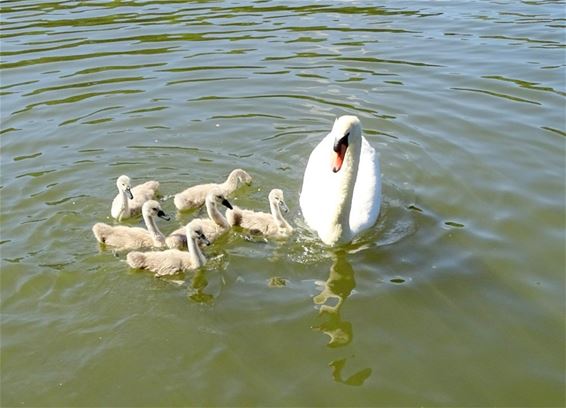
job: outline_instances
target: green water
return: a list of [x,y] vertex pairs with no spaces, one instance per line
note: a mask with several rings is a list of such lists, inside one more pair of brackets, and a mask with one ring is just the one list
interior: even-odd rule
[[[1,406],[565,406],[565,72],[564,1],[319,1],[192,1],[2,1],[1,6]],[[272,242],[233,233],[206,249],[207,267],[178,284],[127,268],[123,255],[100,250],[89,228],[96,222],[108,222],[116,177],[126,173],[136,182],[159,179],[166,212],[175,214],[171,195],[201,181],[221,181],[235,167],[245,168],[254,178],[253,186],[240,189],[232,200],[239,206],[267,210],[266,192],[275,187],[283,189],[296,233],[288,241]],[[366,137],[381,154],[384,195],[379,223],[357,242],[338,251],[323,247],[303,225],[298,204],[302,175],[310,152],[340,114],[358,114]],[[159,224],[167,234],[197,215],[192,212]],[[283,288],[269,285],[273,277],[285,279]]]

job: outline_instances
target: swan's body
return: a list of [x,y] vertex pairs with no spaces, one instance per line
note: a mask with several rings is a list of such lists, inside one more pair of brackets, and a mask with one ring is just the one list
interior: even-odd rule
[[119,192],[112,202],[111,213],[112,217],[120,221],[137,215],[141,213],[141,209],[144,203],[149,200],[153,200],[159,187],[159,182],[155,181],[149,181],[131,188],[130,178],[128,176],[122,175],[117,180],[116,184],[118,188]]
[[356,116],[343,116],[336,120],[331,131],[315,148],[312,152],[305,170],[300,200],[301,209],[307,225],[317,233],[322,241],[328,245],[335,245],[351,242],[355,236],[374,225],[378,217],[381,203],[381,181],[379,157],[374,149],[362,135],[361,124]]
[[178,273],[196,269],[202,266],[206,263],[206,259],[199,248],[198,241],[203,241],[206,245],[209,242],[203,232],[200,220],[192,220],[185,228],[188,245],[188,251],[183,251],[176,249],[169,249],[164,251],[142,252],[130,252],[127,256],[127,263],[131,268],[146,269],[154,273],[158,276],[174,275]]
[[292,234],[293,229],[287,221],[283,217],[281,213],[281,209],[287,213],[288,209],[284,200],[283,192],[279,189],[272,189],[268,196],[270,205],[271,213],[259,212],[248,210],[244,210],[238,207],[226,211],[226,217],[230,225],[235,226],[239,226],[252,232],[271,237],[286,237]]
[[228,196],[234,192],[238,187],[240,183],[251,184],[252,178],[248,173],[241,169],[235,169],[230,174],[225,182],[219,184],[215,183],[211,183],[198,185],[188,188],[182,192],[175,195],[174,198],[174,204],[178,210],[183,211],[198,208],[205,204],[206,197],[209,192],[218,187],[224,195]]
[[[206,195],[206,208],[209,219],[199,219],[201,228],[209,243],[213,242],[230,228],[230,225],[222,213],[218,210],[218,205],[223,205],[232,210],[232,206],[225,196],[219,188],[214,188]],[[172,248],[183,249],[187,247],[187,237],[185,227],[182,227],[170,234],[166,239],[167,247]]]
[[169,220],[169,218],[162,210],[158,202],[151,200],[145,202],[142,208],[142,213],[147,229],[138,227],[118,226],[113,226],[103,223],[98,223],[93,226],[92,230],[96,238],[99,242],[107,245],[119,250],[129,250],[155,247],[159,248],[165,245],[165,237],[160,231],[155,221],[156,216]]

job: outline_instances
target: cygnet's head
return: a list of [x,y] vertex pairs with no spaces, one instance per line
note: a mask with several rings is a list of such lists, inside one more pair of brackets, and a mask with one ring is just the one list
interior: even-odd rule
[[143,218],[148,217],[153,218],[158,217],[162,218],[168,221],[171,219],[167,214],[165,214],[160,205],[158,201],[152,200],[148,200],[143,204],[142,209]]
[[133,199],[133,195],[131,191],[131,182],[129,177],[125,175],[121,175],[117,180],[116,184],[118,188],[120,191],[124,191],[127,195],[129,199]]
[[289,211],[284,199],[283,191],[279,189],[272,189],[268,196],[269,200],[269,202],[274,204],[280,208],[285,212]]
[[206,199],[207,204],[210,203],[216,205],[222,205],[230,209],[232,209],[233,208],[230,202],[228,201],[220,188],[214,188],[207,194]]
[[202,221],[199,219],[194,219],[186,225],[185,230],[186,228],[186,234],[190,239],[194,240],[198,243],[201,242],[208,246],[211,243],[205,235],[202,225]]
[[236,169],[232,171],[231,175],[235,175],[236,176],[239,183],[244,183],[247,185],[251,185],[252,182],[252,178],[247,172],[242,169]]
[[359,144],[361,139],[361,124],[359,120],[356,116],[346,115],[335,120],[331,133],[334,137],[333,148],[334,153],[332,163],[332,171],[335,173],[339,172],[341,168],[349,146],[355,144]]

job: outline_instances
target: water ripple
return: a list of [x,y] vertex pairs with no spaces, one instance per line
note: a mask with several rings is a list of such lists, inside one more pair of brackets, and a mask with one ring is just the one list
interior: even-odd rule
[[303,100],[335,106],[348,109],[352,111],[357,111],[372,114],[377,116],[377,113],[369,109],[364,108],[361,106],[357,106],[350,104],[343,103],[308,95],[292,94],[273,94],[269,95],[251,95],[235,97],[205,96],[189,100],[190,102],[215,101],[219,100],[248,99],[296,99]]
[[21,110],[16,111],[12,113],[13,115],[17,114],[31,110],[36,107],[44,105],[72,104],[87,99],[104,96],[122,94],[122,95],[142,93],[145,91],[138,89],[126,89],[124,90],[115,90],[103,92],[93,92],[71,96],[66,98],[45,101],[33,103],[28,105]]
[[135,50],[110,52],[101,52],[77,55],[64,55],[48,57],[43,57],[32,59],[22,60],[10,63],[0,63],[0,69],[5,69],[25,67],[29,65],[48,64],[52,63],[65,62],[97,58],[128,55],[144,55],[161,54],[170,52],[175,47],[170,47],[166,48],[159,48]]
[[465,88],[451,88],[458,91],[462,91],[479,93],[506,99],[517,102],[529,103],[531,104],[540,105],[540,103],[538,102],[522,98],[515,96],[505,94],[486,90],[479,89]]

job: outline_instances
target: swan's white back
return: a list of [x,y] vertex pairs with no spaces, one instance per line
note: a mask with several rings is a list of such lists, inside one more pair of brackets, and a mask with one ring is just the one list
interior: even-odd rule
[[[336,243],[331,236],[333,227],[332,222],[337,209],[340,191],[343,187],[344,172],[340,171],[336,173],[332,171],[333,144],[336,138],[332,131],[315,147],[310,156],[305,170],[302,189],[300,197],[300,205],[303,216],[308,226],[317,232],[322,241],[331,245]],[[358,234],[374,225],[379,215],[381,199],[381,182],[379,157],[375,150],[362,135],[358,170],[354,181],[354,186],[350,213],[348,218],[349,222],[349,230],[341,237],[340,242],[349,242]]]

